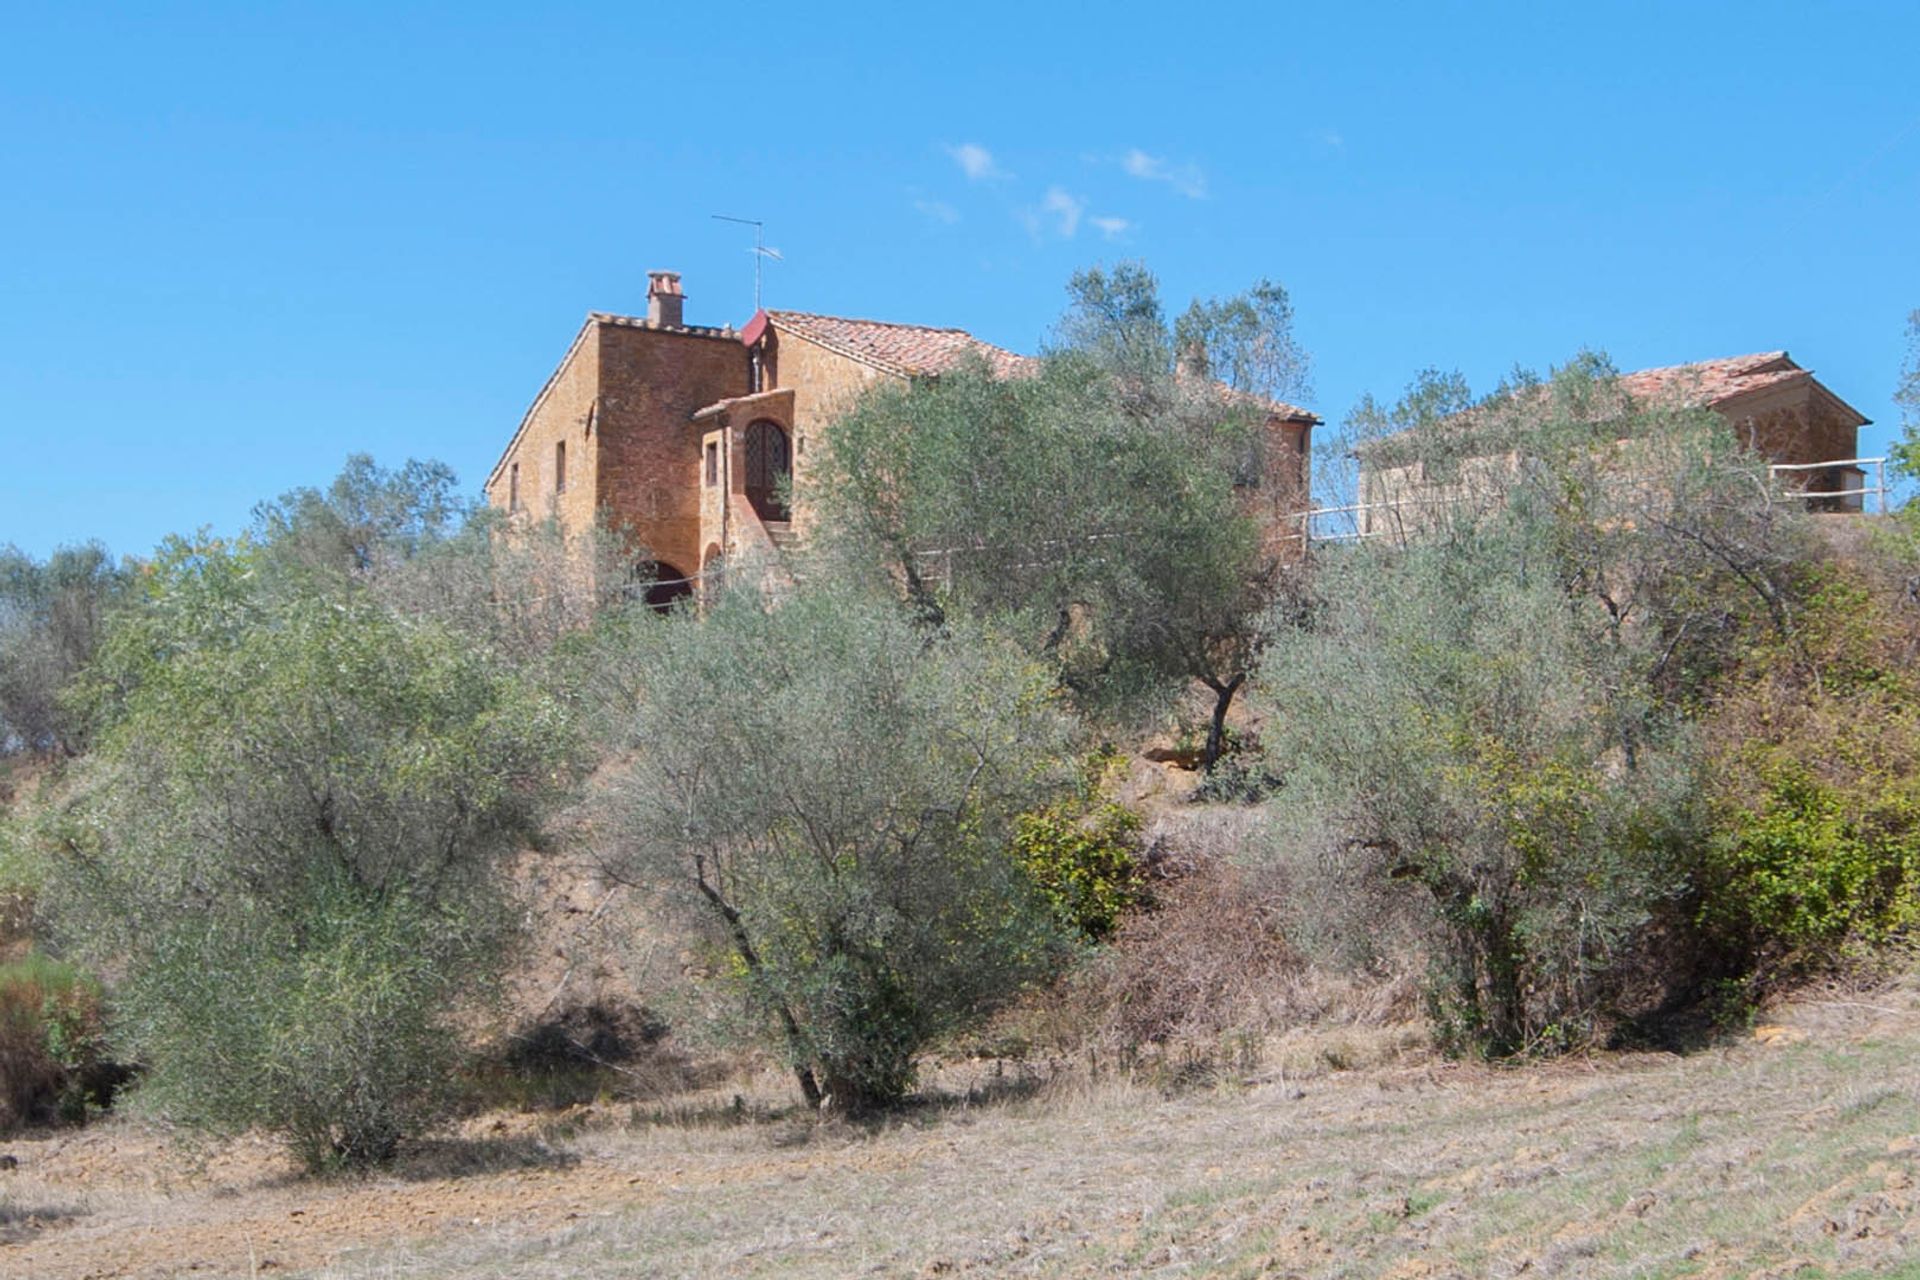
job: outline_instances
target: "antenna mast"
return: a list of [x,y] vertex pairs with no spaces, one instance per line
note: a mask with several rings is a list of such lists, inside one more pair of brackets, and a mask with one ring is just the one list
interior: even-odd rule
[[783,256],[779,250],[765,246],[763,242],[763,221],[717,214],[711,215],[714,219],[753,227],[755,239],[751,252],[755,258],[754,295],[755,313],[762,309],[762,277],[763,265],[766,260],[783,261]]

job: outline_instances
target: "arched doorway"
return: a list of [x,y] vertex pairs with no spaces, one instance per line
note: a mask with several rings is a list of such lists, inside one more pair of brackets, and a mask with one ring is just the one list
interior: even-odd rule
[[762,419],[751,423],[746,429],[744,491],[755,511],[763,520],[786,521],[791,517],[786,499],[791,466],[791,452],[787,433],[776,423]]
[[641,594],[645,604],[656,612],[667,613],[680,601],[692,597],[694,582],[682,571],[669,563],[643,559],[634,566],[635,590]]
[[710,604],[718,599],[725,589],[725,566],[723,553],[718,543],[708,545],[703,557],[701,571],[701,599],[704,604]]

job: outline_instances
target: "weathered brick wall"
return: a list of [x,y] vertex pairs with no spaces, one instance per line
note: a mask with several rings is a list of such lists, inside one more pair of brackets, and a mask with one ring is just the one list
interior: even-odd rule
[[631,532],[660,561],[688,574],[696,573],[701,560],[702,429],[691,421],[694,412],[719,400],[744,394],[747,388],[746,351],[734,337],[650,329],[632,324],[607,323],[600,325],[600,400],[596,502],[616,526]]
[[[587,428],[598,388],[600,352],[595,323],[590,320],[534,403],[519,432],[486,484],[487,502],[501,510],[509,510],[513,468],[518,465],[519,510],[535,521],[556,515],[570,531],[589,526],[595,512],[596,466],[594,441]],[[566,445],[566,491],[556,491],[556,445]]]

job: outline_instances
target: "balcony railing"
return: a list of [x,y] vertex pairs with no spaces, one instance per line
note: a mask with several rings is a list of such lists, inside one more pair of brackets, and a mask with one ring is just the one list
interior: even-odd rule
[[[1419,509],[1449,508],[1470,499],[1439,487],[1432,493],[1415,493],[1388,500],[1315,507],[1288,519],[1298,521],[1298,531],[1280,536],[1277,541],[1304,541],[1311,544],[1356,542],[1382,536],[1416,536],[1422,525]],[[1871,509],[1881,515],[1890,509],[1885,457],[1866,457],[1802,464],[1770,464],[1769,473],[1778,484],[1777,501],[1807,504],[1811,510],[1821,504],[1859,498],[1859,505],[1843,504],[1842,510],[1861,512]],[[1856,487],[1833,489],[1810,489],[1791,484],[1791,476],[1848,469],[1859,472],[1862,483]],[[1871,467],[1872,483],[1865,483]]]
[[[1871,457],[1802,464],[1771,464],[1768,471],[1777,480],[1797,474],[1850,469],[1858,471],[1862,479],[1862,487],[1848,489],[1818,490],[1790,487],[1782,496],[1782,501],[1815,501],[1856,497],[1861,499],[1859,510],[1866,511],[1868,495],[1876,497],[1878,514],[1885,514],[1888,509],[1888,490],[1885,473],[1886,457]],[[1869,486],[1864,483],[1869,465],[1873,468],[1874,483]]]

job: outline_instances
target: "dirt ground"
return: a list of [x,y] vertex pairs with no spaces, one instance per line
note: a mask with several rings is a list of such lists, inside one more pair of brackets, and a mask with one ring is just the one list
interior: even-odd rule
[[0,1174],[0,1277],[311,1276],[315,1277],[1020,1275],[1025,1276],[1920,1276],[1920,994],[1898,988],[1805,999],[1729,1045],[1686,1057],[1635,1054],[1503,1070],[1431,1060],[1408,1029],[1280,1040],[1251,1072],[1176,1091],[1070,1073],[1038,1082],[983,1062],[944,1071],[945,1099],[873,1127],[815,1122],[794,1112],[784,1081],[769,1074],[651,1108],[602,1103],[558,1113],[486,1114],[377,1178],[324,1184],[298,1180],[275,1148],[251,1139],[192,1154],[130,1120],[6,1144],[18,1167]]

